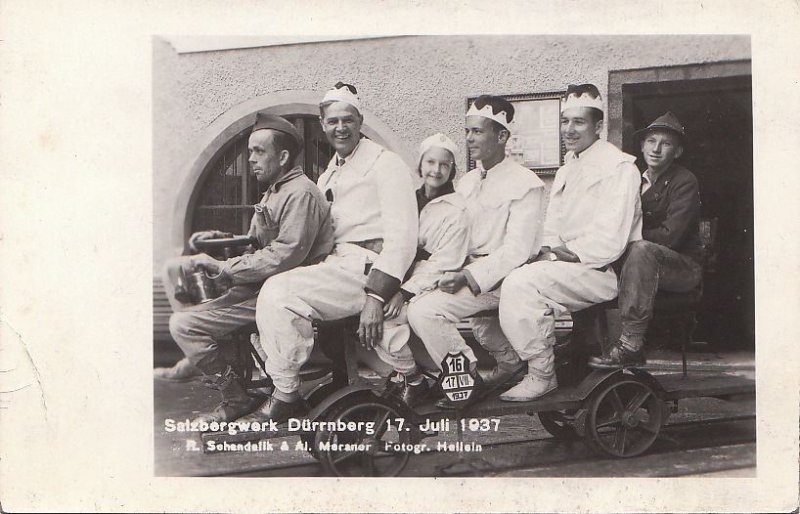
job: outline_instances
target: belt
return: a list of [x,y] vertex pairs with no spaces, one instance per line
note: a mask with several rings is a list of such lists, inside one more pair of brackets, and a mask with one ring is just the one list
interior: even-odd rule
[[383,243],[383,238],[377,238],[375,239],[367,240],[363,241],[351,242],[350,243],[358,246],[373,252],[377,254],[381,254]]

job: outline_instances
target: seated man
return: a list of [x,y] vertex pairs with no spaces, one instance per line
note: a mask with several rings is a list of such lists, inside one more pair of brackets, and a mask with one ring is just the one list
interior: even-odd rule
[[[257,180],[268,187],[252,218],[249,234],[256,242],[256,252],[221,261],[204,254],[181,257],[167,266],[174,270],[175,264],[217,275],[216,279],[233,285],[223,296],[198,305],[186,305],[175,299],[173,273],[169,273],[164,283],[175,312],[170,319],[170,333],[187,357],[172,369],[157,371],[156,376],[166,374],[168,379],[188,373],[195,367],[204,374],[214,376],[211,387],[221,390],[223,401],[214,411],[197,418],[207,421],[229,421],[246,414],[258,406],[258,402],[245,393],[239,377],[225,360],[218,346],[219,339],[255,321],[257,296],[265,279],[300,265],[317,262],[331,251],[333,233],[329,205],[317,187],[305,176],[302,167],[292,165],[302,146],[302,138],[291,123],[279,117],[259,113],[249,139],[249,161]],[[191,246],[198,240],[219,235],[215,230],[194,235],[190,241]]]
[[568,87],[561,114],[561,133],[567,149],[566,163],[558,170],[553,183],[545,222],[543,246],[535,261],[511,272],[504,282],[499,312],[502,329],[520,356],[528,362],[528,373],[521,383],[500,396],[502,401],[528,401],[538,398],[557,387],[554,365],[555,316],[562,311],[576,311],[617,297],[617,277],[610,265],[622,255],[628,242],[641,239],[641,213],[639,196],[640,174],[634,163],[635,158],[622,152],[611,144],[599,138],[603,123],[603,105],[597,88],[590,84]]
[[266,355],[265,367],[275,386],[275,391],[257,410],[243,420],[253,422],[273,421],[279,423],[304,413],[304,403],[300,396],[300,368],[308,360],[314,343],[312,320],[337,320],[360,313],[359,338],[365,346],[372,348],[383,339],[384,306],[399,289],[401,281],[415,256],[417,243],[417,213],[414,189],[410,171],[400,157],[360,134],[363,118],[356,88],[350,85],[340,83],[326,93],[320,105],[320,120],[327,139],[336,152],[327,169],[319,178],[318,184],[331,204],[335,244],[332,254],[319,264],[290,271],[268,279],[259,295],[256,315],[261,345]]
[[629,248],[622,268],[619,299],[622,332],[619,340],[604,351],[604,355],[590,358],[589,365],[598,368],[611,368],[629,365],[644,364],[643,346],[645,333],[652,318],[655,295],[658,290],[674,292],[689,292],[698,286],[702,278],[702,247],[699,234],[699,217],[701,205],[697,180],[693,173],[674,161],[682,155],[685,135],[683,127],[672,112],[668,112],[635,134],[642,137],[641,149],[648,168],[644,171],[641,198],[643,214],[642,240],[632,243]]
[[[508,101],[500,97],[484,95],[477,98],[468,111],[465,119],[466,141],[472,157],[478,161],[478,167],[460,178],[455,190],[465,198],[470,232],[467,263],[462,270],[444,273],[438,283],[438,289],[417,297],[409,303],[408,318],[412,329],[419,336],[438,367],[449,352],[462,352],[476,368],[476,357],[457,330],[457,321],[481,311],[497,308],[500,303],[500,284],[512,270],[528,261],[538,251],[544,184],[534,173],[506,157],[505,148],[511,133],[514,109]],[[497,362],[495,369],[481,375],[484,384],[493,385],[509,378],[521,366],[521,361],[504,335],[496,318],[472,318],[472,328],[478,342],[490,352]],[[439,406],[446,408],[454,406],[445,399]]]

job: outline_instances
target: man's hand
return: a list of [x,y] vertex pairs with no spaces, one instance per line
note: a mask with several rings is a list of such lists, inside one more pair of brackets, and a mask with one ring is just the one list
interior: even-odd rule
[[376,344],[382,340],[384,315],[383,306],[380,301],[370,296],[366,296],[366,301],[361,313],[358,333],[361,344],[368,349],[372,349]]
[[580,262],[580,258],[575,253],[568,249],[565,245],[562,245],[551,249],[551,251],[557,255],[559,261],[574,263]]
[[554,248],[544,247],[532,262],[549,261],[549,255],[552,254],[556,255],[558,261],[564,262],[575,263],[580,262],[580,258],[575,253],[568,249],[565,245],[562,245]]
[[399,290],[392,298],[391,300],[384,305],[383,309],[384,315],[384,319],[387,320],[392,319],[398,316],[402,307],[404,303],[404,298]]
[[191,257],[192,268],[204,270],[208,274],[214,276],[219,275],[224,266],[224,261],[220,261],[208,255],[203,253]]
[[453,294],[457,292],[468,284],[466,277],[462,270],[457,272],[446,272],[439,281],[438,284],[439,289],[446,293]]
[[216,230],[210,230],[206,231],[197,232],[193,233],[189,239],[188,243],[190,248],[194,252],[199,252],[199,250],[196,246],[196,242],[208,239],[228,238],[233,237],[233,233],[224,232]]

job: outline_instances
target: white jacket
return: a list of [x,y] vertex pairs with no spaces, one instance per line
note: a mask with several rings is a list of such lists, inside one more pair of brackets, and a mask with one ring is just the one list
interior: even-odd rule
[[634,163],[635,159],[604,140],[598,140],[577,157],[571,152],[566,155],[567,162],[558,170],[551,189],[544,230],[543,246],[555,247],[564,245],[580,258],[581,263],[593,268],[601,268],[612,263],[622,255],[628,242],[641,240],[642,219],[640,193],[641,175]]
[[471,263],[464,268],[482,292],[492,291],[514,269],[522,265],[538,252],[541,238],[542,208],[544,185],[535,173],[510,159],[506,158],[487,171],[486,179],[480,180],[480,168],[468,172],[457,184],[456,191],[466,198],[470,229],[470,244],[469,251]]
[[418,246],[430,254],[429,259],[415,262],[410,278],[402,285],[403,289],[415,295],[436,288],[439,280],[445,272],[460,270],[466,260],[469,243],[469,228],[466,212],[466,203],[463,197],[456,192],[435,198],[425,205],[420,213]]

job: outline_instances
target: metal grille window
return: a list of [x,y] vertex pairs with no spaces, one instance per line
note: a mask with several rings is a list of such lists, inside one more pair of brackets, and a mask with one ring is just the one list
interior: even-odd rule
[[[253,212],[253,204],[258,203],[266,189],[264,185],[259,183],[249,169],[248,156],[248,140],[251,130],[247,129],[232,139],[224,149],[202,180],[195,205],[191,224],[192,232],[211,229],[215,229],[238,234],[247,233]],[[307,176],[314,182],[325,169],[334,151],[325,138],[317,118],[312,116],[286,116],[297,128],[304,137],[304,147],[297,160],[297,164],[302,166]]]

